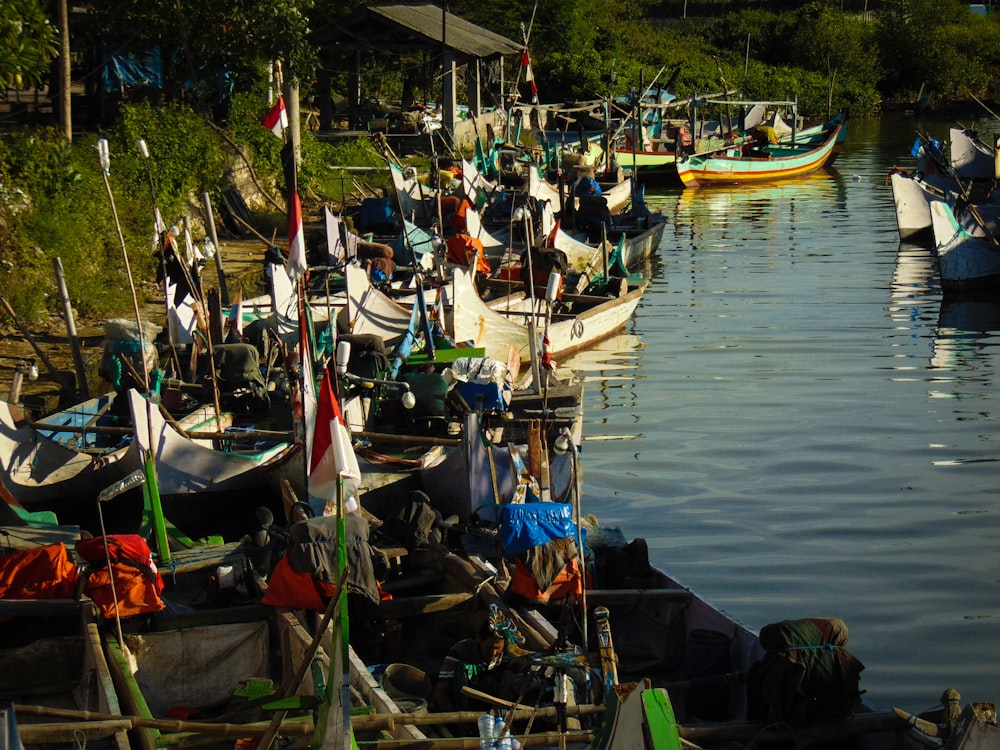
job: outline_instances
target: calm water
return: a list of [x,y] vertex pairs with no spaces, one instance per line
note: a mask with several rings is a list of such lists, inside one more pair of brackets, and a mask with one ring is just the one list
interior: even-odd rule
[[[918,709],[935,704],[944,687],[957,687],[966,700],[1000,700],[1000,401],[995,383],[1000,366],[1000,303],[944,302],[928,247],[899,244],[886,174],[892,164],[910,166],[909,150],[918,129],[946,139],[949,122],[902,118],[854,122],[835,168],[805,180],[778,186],[704,191],[650,190],[650,200],[671,220],[653,268],[653,281],[626,333],[567,364],[586,376],[585,511],[648,541],[653,561],[754,629],[785,617],[838,616],[850,626],[850,647],[866,666],[861,685],[879,706]],[[984,133],[1000,126],[979,122]]]

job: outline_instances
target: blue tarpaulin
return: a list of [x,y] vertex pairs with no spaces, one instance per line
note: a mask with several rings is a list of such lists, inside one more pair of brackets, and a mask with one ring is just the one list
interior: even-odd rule
[[123,53],[106,53],[106,62],[102,71],[102,84],[104,92],[124,94],[127,89],[163,89],[163,69],[160,50],[157,46],[147,51]]
[[558,539],[567,538],[576,539],[576,526],[572,519],[572,504],[545,502],[527,503],[507,504],[500,506],[500,524],[498,537],[506,557],[511,558],[532,548]]

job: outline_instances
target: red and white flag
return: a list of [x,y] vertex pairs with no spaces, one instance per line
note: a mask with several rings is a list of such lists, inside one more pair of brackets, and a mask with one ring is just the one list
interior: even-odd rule
[[291,201],[289,209],[289,237],[288,258],[286,266],[289,277],[294,283],[305,276],[308,269],[302,221],[301,201],[296,190],[291,196]]
[[525,79],[530,85],[532,103],[537,104],[538,102],[538,92],[532,70],[528,51],[525,48],[522,58],[522,66],[525,72]]
[[[345,505],[355,505],[356,496],[360,482],[360,468],[332,385],[330,369],[326,368],[319,393],[310,459],[309,495],[326,502],[325,515],[336,514],[336,490],[339,479],[343,477],[344,488],[343,493]],[[355,504],[349,502],[354,497]]]
[[284,139],[284,131],[288,126],[288,120],[284,102],[283,96],[279,95],[277,102],[263,119],[261,124],[269,129],[279,138]]

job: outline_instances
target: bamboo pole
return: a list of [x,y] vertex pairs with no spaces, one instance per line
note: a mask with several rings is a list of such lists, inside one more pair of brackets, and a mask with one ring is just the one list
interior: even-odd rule
[[[110,721],[123,721],[128,723],[127,728],[151,728],[166,732],[210,735],[220,737],[242,737],[263,736],[271,721],[240,723],[198,721],[122,715],[84,710],[68,709],[37,705],[14,704],[16,714],[66,719],[79,723]],[[396,713],[352,716],[352,727],[361,731],[391,730],[396,724],[429,725],[474,722],[482,712],[467,710],[432,713]],[[285,735],[304,736],[311,734],[313,729],[310,717],[296,717],[282,722],[278,733]],[[556,707],[548,707],[516,709],[511,716],[514,721],[525,720],[534,715],[538,718],[555,718]],[[604,705],[585,704],[567,707],[568,715],[581,716],[604,712]]]
[[[561,746],[567,743],[590,743],[594,741],[596,734],[591,731],[570,731],[565,733],[555,732],[545,732],[517,737],[522,747],[533,746]],[[477,750],[481,747],[479,738],[438,738],[430,739],[425,743],[420,743],[421,750]],[[358,747],[373,747],[379,750],[401,750],[414,745],[414,740],[408,739],[391,740],[357,741]]]
[[203,199],[206,215],[206,222],[209,233],[209,237],[214,245],[215,251],[214,256],[220,292],[223,305],[227,307],[231,304],[230,298],[221,258],[221,249],[218,238],[212,205],[210,196],[208,192],[203,192]]
[[[256,438],[274,439],[278,440],[291,441],[293,436],[290,432],[284,431],[252,430],[236,432],[187,431],[170,416],[165,415],[166,420],[172,423],[180,434],[190,439],[211,440],[215,441],[224,440],[229,441]],[[29,421],[28,425],[38,430],[55,433],[98,434],[115,436],[133,434],[133,428],[118,427],[99,425],[63,425],[38,421]]]
[[[343,569],[336,587],[336,593],[329,602],[319,626],[316,631],[285,691],[287,695],[294,695],[311,666],[313,658],[331,621],[336,625],[341,616],[340,600],[346,598],[346,593],[344,587],[346,583],[347,571]],[[288,712],[286,708],[276,712],[261,734],[262,739],[258,746],[265,748],[269,747],[281,729]]]
[[[205,722],[132,716],[118,716],[106,713],[53,708],[45,706],[15,705],[14,709],[17,714],[67,719],[71,721],[20,725],[22,740],[33,743],[44,741],[70,741],[75,730],[90,738],[98,738],[122,729],[147,728],[175,734],[208,736],[217,740],[256,737],[264,737],[271,722],[260,721],[242,724]],[[352,717],[352,726],[359,731],[376,731],[393,728],[394,723],[424,725],[474,722],[480,711],[456,711],[433,714],[390,714]],[[310,735],[314,730],[311,716],[282,720],[278,731],[282,736],[301,737]],[[527,735],[517,735],[522,745],[558,745],[558,732],[547,732]],[[479,748],[479,738],[451,738],[441,748]],[[604,706],[592,706],[569,707],[575,714],[603,712]],[[537,716],[555,718],[555,707],[538,708]],[[160,742],[166,745],[179,744],[185,738],[161,736]],[[570,734],[571,740],[585,741],[589,732]],[[533,710],[515,712],[514,720],[526,719]],[[400,747],[402,743],[413,740],[388,741],[387,747]]]
[[[82,710],[63,709],[45,706],[15,704],[14,709],[16,714],[70,719],[77,724],[118,721],[126,724],[125,729],[140,728],[149,728],[172,733],[189,733],[231,738],[263,736],[271,722],[265,721],[242,724],[205,722],[135,716],[119,716],[112,714]],[[312,732],[311,720],[301,718],[281,722],[280,734],[303,736]],[[56,723],[31,725],[23,723],[20,727],[22,732],[26,727],[61,726]]]
[[80,396],[84,399],[89,399],[89,393],[83,359],[78,335],[63,268],[60,257],[54,257],[53,264],[57,279],[60,296],[63,306],[64,316],[67,328],[67,332],[77,376],[77,385]]
[[100,721],[66,722],[39,724],[22,724],[18,726],[18,734],[23,745],[34,745],[46,743],[79,743],[81,739],[88,741],[99,740],[110,736],[120,731],[127,731],[133,727],[130,721],[117,718]]

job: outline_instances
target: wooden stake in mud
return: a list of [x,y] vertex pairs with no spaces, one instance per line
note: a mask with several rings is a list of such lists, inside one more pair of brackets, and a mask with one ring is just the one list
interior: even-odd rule
[[84,399],[89,399],[89,392],[79,339],[77,334],[73,312],[66,283],[65,276],[60,257],[55,257],[53,262],[58,284],[60,295],[63,305],[68,336],[77,376],[77,385],[80,396]]
[[227,307],[231,304],[229,293],[222,263],[221,253],[221,249],[218,238],[210,196],[206,191],[203,195],[203,202],[205,207],[207,227],[209,231],[209,237],[215,249],[214,256],[220,291],[222,304]]

